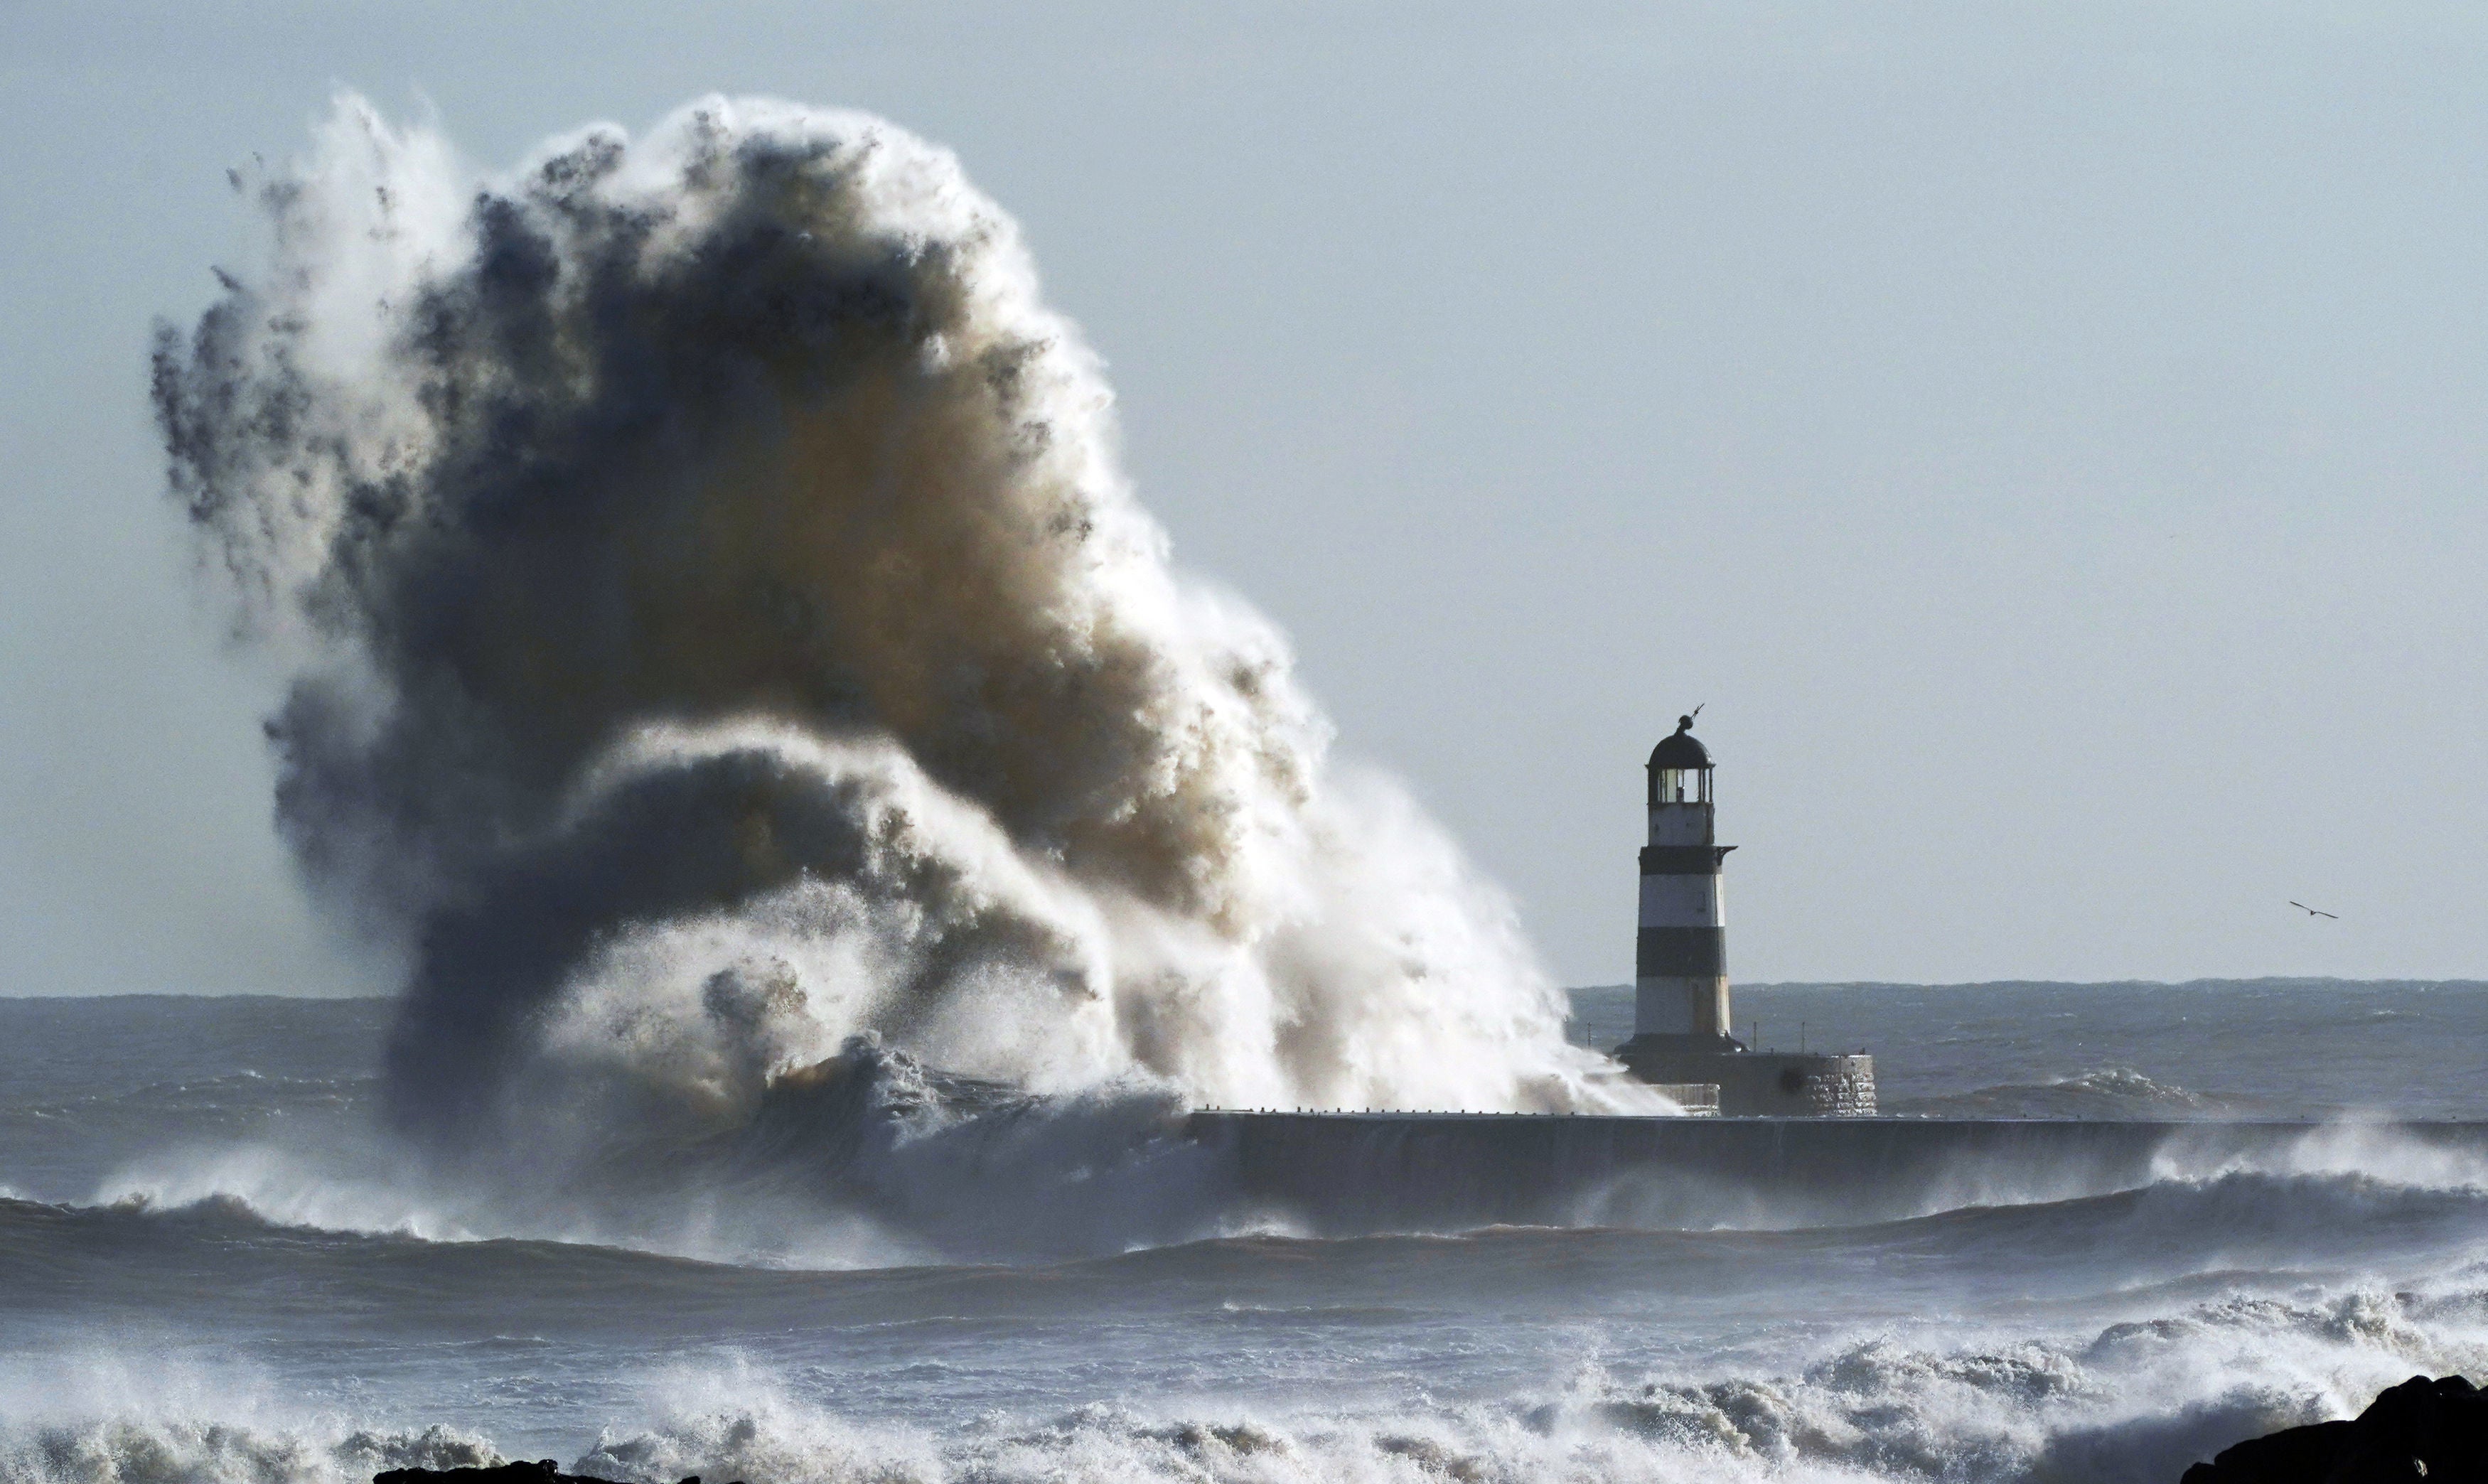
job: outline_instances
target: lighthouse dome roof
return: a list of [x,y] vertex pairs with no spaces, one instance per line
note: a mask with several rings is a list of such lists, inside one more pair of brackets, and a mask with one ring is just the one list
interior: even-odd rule
[[1713,766],[1706,747],[1689,733],[1689,722],[1681,725],[1677,732],[1661,741],[1653,751],[1648,766],[1651,770],[1705,770]]

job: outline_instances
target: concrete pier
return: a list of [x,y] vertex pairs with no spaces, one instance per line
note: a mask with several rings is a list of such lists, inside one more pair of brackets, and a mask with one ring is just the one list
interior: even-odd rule
[[1187,1115],[1183,1132],[1230,1178],[1253,1209],[1312,1234],[1462,1229],[1496,1223],[1742,1228],[1870,1223],[1974,1205],[2022,1204],[2109,1194],[2167,1179],[2210,1179],[2234,1170],[2386,1169],[2416,1160],[2440,1172],[2449,1160],[2488,1184],[2488,1123],[2144,1122],[1876,1118],[1685,1118],[1475,1114],[1338,1113],[1272,1114],[1202,1111]]

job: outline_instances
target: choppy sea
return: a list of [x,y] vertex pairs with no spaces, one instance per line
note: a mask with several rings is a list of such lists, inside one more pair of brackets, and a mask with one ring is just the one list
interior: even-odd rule
[[[2352,1412],[2414,1371],[2488,1373],[2488,1166],[2371,1129],[2330,1156],[2179,1169],[2075,1194],[2032,1172],[2045,1200],[1997,1197],[1866,1222],[1492,1227],[1315,1238],[1248,1219],[1184,1232],[1147,1183],[1099,1181],[1083,1250],[988,1242],[975,1259],[836,1241],[775,1207],[716,1196],[719,1230],[581,1222],[519,1190],[456,1204],[366,1140],[390,1007],[375,1000],[133,997],[0,1000],[0,1480],[357,1480],[383,1467],[540,1456],[613,1480],[1048,1480],[2162,1479],[2243,1435]],[[1768,1046],[1873,1050],[1890,1117],[2252,1118],[2361,1123],[2488,1119],[2488,985],[2258,981],[2170,985],[1780,986],[1739,990],[1739,1016]],[[961,1163],[947,1198],[1010,1229],[1021,1186]],[[1576,1034],[1611,1045],[1630,1017],[1626,992],[1578,992]]]

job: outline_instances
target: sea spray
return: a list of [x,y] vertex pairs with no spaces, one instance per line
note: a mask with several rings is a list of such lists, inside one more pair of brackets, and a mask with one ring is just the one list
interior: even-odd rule
[[400,1127],[437,1136],[580,1114],[581,1086],[694,1126],[749,1116],[773,1079],[862,1035],[949,1071],[1043,1091],[1145,1086],[1212,1105],[1664,1109],[1561,1037],[1562,1008],[1500,897],[1399,790],[1338,766],[1279,632],[1240,603],[1183,579],[1117,466],[1110,390],[1074,325],[1045,306],[1015,223],[968,183],[953,156],[876,118],[712,98],[635,139],[603,125],[550,143],[511,173],[474,173],[432,131],[395,127],[345,98],[303,163],[254,182],[271,247],[186,334],[160,332],[154,385],[175,490],[240,596],[243,630],[283,655],[293,681],[268,729],[280,760],[277,818],[311,881],[354,917],[393,935],[412,965],[389,1058],[389,1106]]

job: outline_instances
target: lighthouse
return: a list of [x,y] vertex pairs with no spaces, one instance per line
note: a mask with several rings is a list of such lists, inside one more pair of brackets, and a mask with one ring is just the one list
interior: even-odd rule
[[1781,1052],[1747,1047],[1733,1037],[1722,891],[1722,864],[1733,848],[1716,843],[1712,761],[1686,715],[1652,751],[1647,766],[1647,842],[1639,852],[1639,902],[1635,955],[1634,1037],[1614,1053],[1636,1078],[1657,1085],[1688,1109],[1715,1110],[1723,1116],[1864,1116],[1876,1112],[1873,1059],[1863,1053]]
[[1712,790],[1713,767],[1707,749],[1691,733],[1691,715],[1654,748],[1648,763],[1648,837],[1640,853],[1639,912],[1635,958],[1635,1037],[1666,1039],[1684,1051],[1731,1051],[1744,1049],[1733,1040],[1720,873],[1726,856],[1735,847],[1716,844]]

